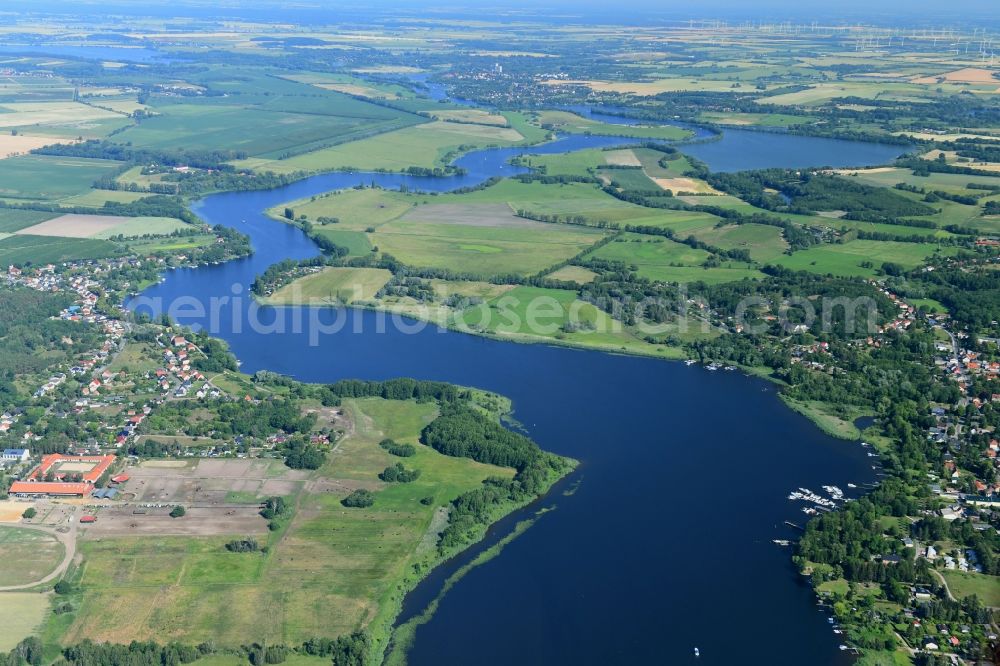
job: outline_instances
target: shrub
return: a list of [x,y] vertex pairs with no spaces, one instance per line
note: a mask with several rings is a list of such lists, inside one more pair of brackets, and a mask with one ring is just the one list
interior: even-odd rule
[[341,504],[346,507],[355,508],[363,508],[373,506],[375,499],[375,495],[370,490],[360,489],[354,491],[342,500]]

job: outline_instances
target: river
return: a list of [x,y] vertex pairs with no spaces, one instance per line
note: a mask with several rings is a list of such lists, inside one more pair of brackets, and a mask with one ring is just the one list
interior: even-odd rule
[[[218,303],[213,333],[228,342],[247,373],[266,368],[306,381],[329,382],[344,378],[380,379],[401,376],[448,381],[497,391],[513,399],[516,417],[543,448],[581,460],[580,470],[541,503],[555,508],[490,562],[472,571],[442,599],[436,617],[417,631],[409,662],[416,665],[674,663],[694,662],[693,647],[702,649],[698,663],[843,664],[849,661],[812,594],[792,568],[789,551],[770,541],[795,537],[784,521],[805,522],[801,507],[785,498],[795,488],[869,483],[876,478],[872,460],[859,444],[833,439],[781,404],[771,384],[733,372],[710,372],[696,366],[543,345],[520,345],[470,336],[369,311],[237,306],[249,303],[248,287],[256,275],[280,259],[314,257],[318,250],[298,228],[268,219],[261,211],[282,202],[360,183],[440,192],[474,184],[490,176],[518,173],[504,162],[513,155],[612,145],[624,139],[576,136],[533,148],[478,151],[459,159],[467,174],[443,178],[347,173],[319,175],[276,190],[217,194],[197,202],[192,209],[208,222],[230,225],[249,235],[256,252],[253,256],[219,265],[173,270],[129,306],[156,314],[169,303]],[[436,595],[442,580],[483,546],[442,566],[407,598],[402,619],[419,612]],[[211,325],[207,313],[173,310],[177,322],[198,328]],[[492,529],[486,545],[503,535],[526,511]],[[284,318],[288,332],[267,334],[256,329]],[[826,156],[809,143],[804,157],[826,165]],[[321,329],[340,323],[340,331],[309,339]],[[572,495],[560,492],[578,483]]]

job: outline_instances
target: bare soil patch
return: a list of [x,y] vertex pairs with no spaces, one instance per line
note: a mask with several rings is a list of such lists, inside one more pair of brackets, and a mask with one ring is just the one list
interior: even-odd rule
[[607,151],[604,156],[606,164],[616,166],[628,166],[641,167],[642,163],[631,149]]
[[72,143],[76,140],[66,140],[49,137],[18,135],[12,135],[8,134],[0,135],[0,159],[4,159],[21,154],[26,154],[32,150],[57,143]]
[[100,233],[114,228],[128,221],[129,218],[117,216],[91,215],[81,214],[67,214],[40,223],[31,227],[22,230],[18,233],[42,236],[52,236],[76,238],[89,238]]
[[943,78],[946,81],[964,83],[995,83],[998,79],[993,76],[993,71],[979,68],[964,68],[958,70],[939,75],[922,77],[912,80],[913,83],[933,85]]
[[212,536],[236,534],[263,534],[267,532],[267,521],[259,515],[259,507],[250,505],[243,507],[216,508],[206,507],[194,507],[187,509],[186,515],[180,518],[170,518],[170,507],[154,509],[127,506],[98,511],[98,521],[81,529],[81,537],[88,539],[123,536],[174,535],[187,536]]

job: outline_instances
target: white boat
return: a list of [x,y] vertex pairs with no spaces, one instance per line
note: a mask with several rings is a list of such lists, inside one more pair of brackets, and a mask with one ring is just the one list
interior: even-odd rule
[[685,365],[689,366],[695,364],[697,361],[693,359],[687,359],[689,360],[685,360]]
[[695,647],[694,650],[694,655],[697,657],[701,656],[700,655],[700,651],[698,647]]

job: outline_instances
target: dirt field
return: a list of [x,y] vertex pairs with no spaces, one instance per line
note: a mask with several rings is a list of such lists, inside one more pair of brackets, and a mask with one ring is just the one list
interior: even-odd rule
[[24,511],[28,508],[34,506],[34,503],[22,502],[17,502],[13,500],[0,501],[0,523],[17,523],[21,521],[21,517]]
[[498,126],[506,126],[508,122],[507,118],[502,115],[476,109],[470,109],[466,110],[453,110],[435,111],[433,115],[440,120],[448,120]]
[[943,79],[950,82],[971,83],[995,83],[999,80],[993,76],[993,71],[979,68],[966,68],[940,75],[922,77],[912,80],[913,83],[932,85],[938,83],[939,79]]
[[658,186],[665,190],[669,189],[675,193],[683,192],[720,194],[705,182],[689,178],[682,177],[676,178],[651,178]]
[[14,136],[8,134],[0,135],[0,159],[5,159],[20,154],[24,154],[29,152],[34,149],[50,145],[58,141],[62,143],[71,142],[51,137],[41,137],[20,135]]
[[[182,461],[151,461],[127,470],[130,478],[122,487],[124,499],[136,504],[182,504],[188,507],[209,507],[251,502],[268,496],[293,494],[299,487],[308,473],[285,468],[279,461],[232,459],[202,459],[189,463]],[[165,462],[175,466],[164,466]]]
[[399,220],[410,222],[422,222],[438,224],[453,224],[480,227],[517,227],[528,228],[541,224],[524,218],[517,217],[507,204],[479,203],[470,204],[434,204],[424,205],[413,208],[404,214]]
[[641,167],[642,164],[633,151],[629,149],[619,150],[609,151],[605,153],[605,162],[610,165],[619,166],[628,166]]
[[[132,507],[114,507],[97,511],[98,522],[81,528],[81,538],[90,539],[123,536],[161,536],[165,535],[184,536],[211,536],[237,534],[266,534],[268,522],[259,515],[259,506],[249,506],[224,508],[198,507],[188,508],[185,516],[176,519],[169,516],[170,508],[148,509]],[[134,513],[143,510],[147,513]]]
[[63,473],[84,473],[89,472],[96,467],[96,463],[80,462],[63,462],[56,465],[57,469],[53,470]]
[[76,238],[89,238],[95,235],[112,229],[130,220],[130,218],[114,216],[75,214],[66,214],[22,230],[21,233],[42,236],[52,236]]

